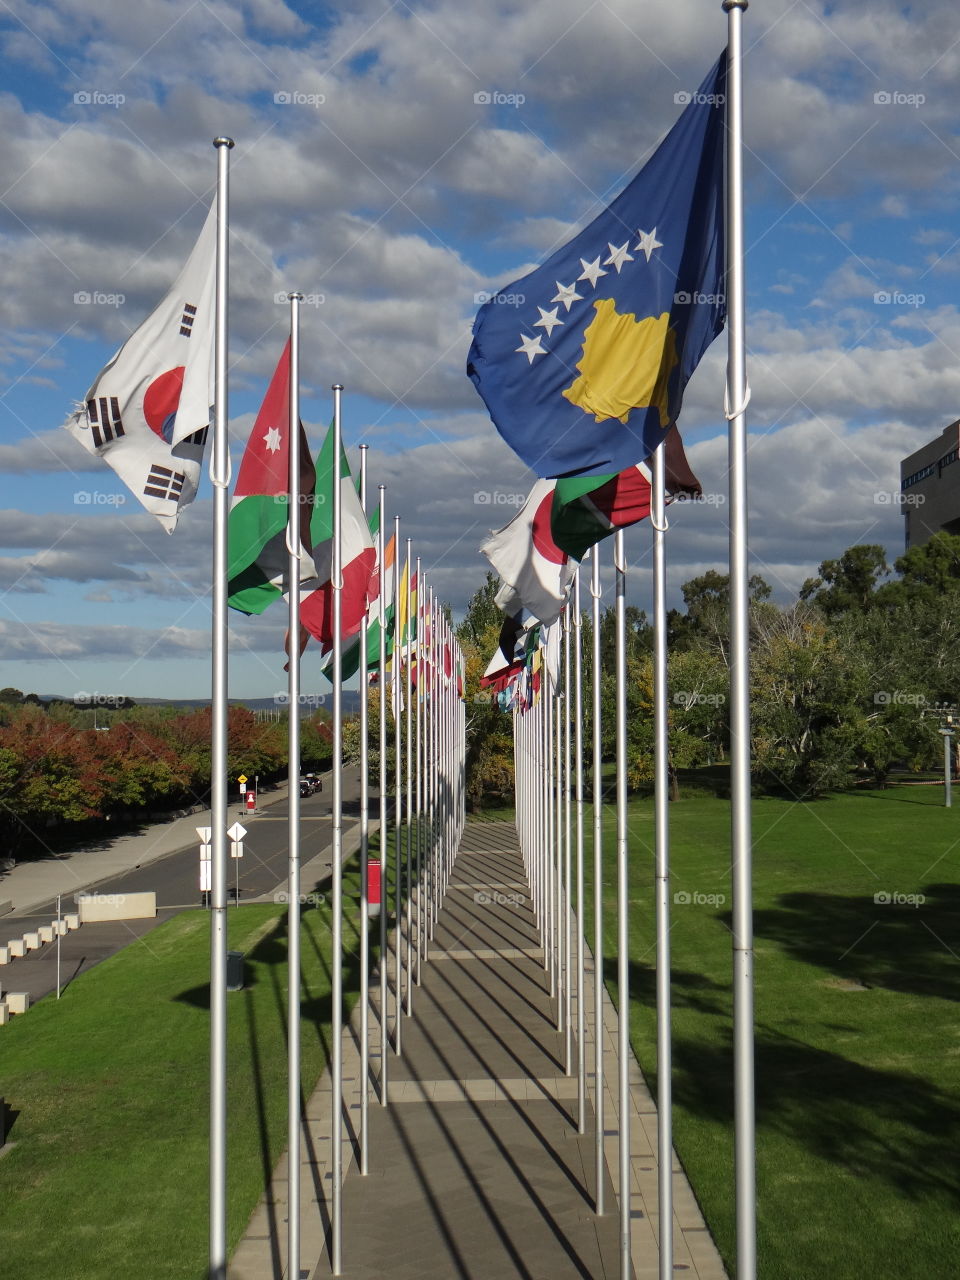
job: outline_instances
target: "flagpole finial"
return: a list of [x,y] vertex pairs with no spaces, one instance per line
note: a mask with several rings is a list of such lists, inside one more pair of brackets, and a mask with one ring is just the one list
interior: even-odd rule
[[722,0],[722,8],[726,13],[733,9],[747,10],[749,4],[749,0]]
[[385,491],[387,487],[385,483],[379,483],[378,488],[381,492]]
[[225,136],[218,136],[213,141],[213,145],[218,148],[222,147],[233,148],[235,144],[232,138]]
[[303,302],[304,295],[298,291],[292,291],[287,293],[287,297],[288,301],[294,301]]
[[340,391],[344,390],[343,384],[333,384],[332,390],[336,391]]

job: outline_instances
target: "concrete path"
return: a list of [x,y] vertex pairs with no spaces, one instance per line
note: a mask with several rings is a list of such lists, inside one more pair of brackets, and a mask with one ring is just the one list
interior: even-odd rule
[[[607,1214],[594,1215],[593,1111],[588,1102],[585,1136],[577,1133],[577,1080],[564,1074],[563,1049],[513,825],[504,823],[470,823],[466,832],[420,986],[413,989],[413,1014],[404,1021],[402,1058],[389,1051],[389,1106],[371,1096],[369,1175],[359,1176],[354,1141],[359,1109],[359,1008],[344,1036],[345,1124],[342,1275],[349,1280],[552,1280],[556,1277],[619,1277],[616,1193],[617,1142],[607,1137]],[[306,1108],[301,1158],[302,1277],[319,1280],[330,1275],[327,1234],[330,1196],[331,1083],[327,1074]],[[631,1201],[633,1259],[636,1280],[656,1279],[656,1116],[638,1068],[633,1063],[633,1179]],[[286,1275],[286,1161],[284,1157],[230,1265],[229,1280],[279,1280]],[[700,1280],[723,1280],[725,1272],[682,1171],[675,1165],[675,1267]],[[616,1134],[616,1014],[605,997],[606,1134]],[[373,1019],[370,1042],[375,1050],[379,1033]],[[587,1063],[593,1064],[592,1042],[587,1042]]]

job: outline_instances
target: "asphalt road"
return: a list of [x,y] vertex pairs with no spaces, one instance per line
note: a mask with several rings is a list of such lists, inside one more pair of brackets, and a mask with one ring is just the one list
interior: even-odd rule
[[[199,838],[192,845],[149,864],[99,882],[91,882],[86,888],[104,894],[152,891],[157,893],[157,917],[145,920],[86,923],[60,940],[61,991],[78,975],[137,939],[145,938],[154,928],[180,911],[199,907]],[[265,808],[260,815],[238,815],[246,831],[243,859],[232,860],[228,869],[228,898],[232,907],[239,863],[239,900],[241,904],[271,893],[288,878],[287,820],[288,801]],[[56,940],[0,968],[0,990],[29,992],[32,1002],[57,989],[57,944]],[[329,780],[325,779],[324,792],[301,800],[301,863],[327,852],[326,867],[330,867],[331,801]],[[56,899],[30,911],[0,917],[0,945],[56,918]],[[344,770],[343,803],[345,831],[359,819],[359,768]],[[72,901],[64,899],[62,908],[65,913],[75,909]],[[372,796],[371,816],[378,816],[376,795]],[[236,819],[231,805],[230,823]],[[304,883],[304,893],[313,887]],[[199,826],[204,815],[197,815]]]

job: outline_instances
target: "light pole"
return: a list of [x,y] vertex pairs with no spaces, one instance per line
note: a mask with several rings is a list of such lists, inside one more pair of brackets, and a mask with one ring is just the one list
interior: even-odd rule
[[955,704],[937,703],[932,709],[933,714],[939,718],[940,722],[939,733],[943,736],[944,746],[944,785],[945,807],[952,807],[952,769],[953,737],[955,726],[955,718],[958,713],[958,708]]

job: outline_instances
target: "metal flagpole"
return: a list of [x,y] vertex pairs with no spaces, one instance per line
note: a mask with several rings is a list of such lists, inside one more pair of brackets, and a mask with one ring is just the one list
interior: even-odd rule
[[728,17],[726,240],[727,244],[727,328],[728,332],[727,413],[729,424],[730,523],[729,544],[730,577],[731,757],[731,841],[732,901],[737,1279],[754,1280],[756,1273],[756,1179],[751,828],[747,489],[746,470],[746,408],[749,395],[746,371],[742,147],[742,14],[748,0],[723,0]]
[[413,633],[412,604],[412,581],[413,577],[412,538],[406,538],[407,581],[406,596],[405,696],[406,808],[407,825],[405,842],[406,890],[406,1014],[412,1014],[412,903],[413,891],[412,868],[413,810],[413,766],[412,711],[412,637]]
[[562,1033],[564,1026],[564,1011],[567,976],[564,970],[562,905],[563,901],[563,864],[564,842],[563,807],[563,726],[564,694],[559,691],[559,677],[555,697],[555,824],[554,931],[555,961],[557,973],[557,1031]]
[[303,515],[300,500],[299,385],[299,328],[301,293],[288,294],[290,305],[290,360],[288,410],[289,493],[287,531],[288,571],[288,623],[289,645],[288,680],[288,1024],[288,1275],[300,1276],[300,1064],[301,1058],[300,1013],[301,959],[300,950],[300,697],[300,526]]
[[380,932],[380,1103],[385,1107],[388,1102],[388,938],[387,914],[388,900],[386,891],[387,879],[387,776],[388,770],[387,749],[386,634],[386,609],[385,602],[386,580],[385,551],[386,543],[385,518],[385,485],[379,484],[379,622],[380,626],[378,663],[379,691],[379,800]]
[[666,614],[666,579],[665,446],[661,443],[652,456],[652,484],[651,521],[653,532],[654,676],[655,862],[657,1078],[659,1280],[673,1280],[672,1109],[671,982],[669,891],[670,887],[668,689]]
[[603,930],[604,896],[602,851],[603,808],[602,771],[601,676],[600,611],[601,598],[599,544],[594,544],[591,555],[592,641],[593,781],[594,885],[594,966],[595,1108],[595,1177],[596,1181],[595,1208],[598,1215],[605,1213],[604,1098],[604,1083],[603,1046],[604,1034],[603,1005]]
[[563,609],[563,631],[564,691],[562,704],[564,737],[563,744],[564,862],[563,914],[564,928],[564,1021],[565,1073],[568,1077],[573,1073],[572,1016],[572,867],[571,756],[571,658],[569,605]]
[[585,1030],[584,991],[584,826],[583,753],[582,625],[580,589],[580,571],[578,566],[574,580],[574,716],[575,731],[574,754],[576,765],[575,779],[576,825],[576,899],[577,957],[577,1049],[578,1075],[578,1133],[585,1134],[586,1114],[586,1083],[584,1045]]
[[425,669],[422,627],[422,614],[423,588],[421,580],[421,560],[417,557],[417,639],[416,643],[417,671],[415,740],[416,744],[416,792],[415,799],[416,821],[416,890],[417,898],[416,921],[416,985],[421,985],[421,974],[423,927],[422,831],[423,792],[423,708]]
[[400,560],[399,517],[395,517],[395,541],[394,640],[392,660],[392,686],[394,721],[395,773],[395,808],[394,823],[395,845],[395,897],[396,903],[394,940],[395,962],[395,1002],[394,1049],[399,1056],[402,1052],[402,1019],[401,1015],[402,983],[402,903],[403,883],[401,853],[401,834],[403,794],[401,738],[401,692],[400,677],[401,655]]
[[615,536],[616,602],[616,713],[617,893],[618,1003],[619,1131],[620,1267],[621,1280],[631,1280],[630,1201],[631,1197],[629,1060],[630,1056],[629,963],[629,929],[628,918],[629,896],[627,828],[627,755],[625,594],[626,572],[623,530],[617,529]]
[[[360,724],[360,904],[361,1053],[360,1154],[360,1174],[368,1175],[369,1013],[369,791],[369,684],[367,666],[367,610],[364,609],[360,629],[360,667],[361,693],[359,710]],[[368,445],[362,444],[360,448],[360,500],[365,518],[367,513],[367,491],[366,470]]]
[[342,441],[341,403],[343,386],[335,383],[332,485],[332,563],[331,567],[333,655],[332,670],[333,759],[332,780],[332,989],[332,1163],[332,1271],[335,1276],[341,1274],[342,1266],[342,1000],[343,984],[342,961],[342,635],[341,459]]
[[213,144],[217,150],[217,248],[216,261],[213,458],[210,472],[214,498],[212,610],[211,767],[211,841],[210,1070],[210,1169],[209,1280],[226,1280],[226,1111],[227,1041],[226,1008],[227,919],[226,904],[227,854],[227,680],[228,656],[227,607],[228,560],[227,525],[230,475],[227,384],[228,214],[228,155],[234,140],[218,136]]

